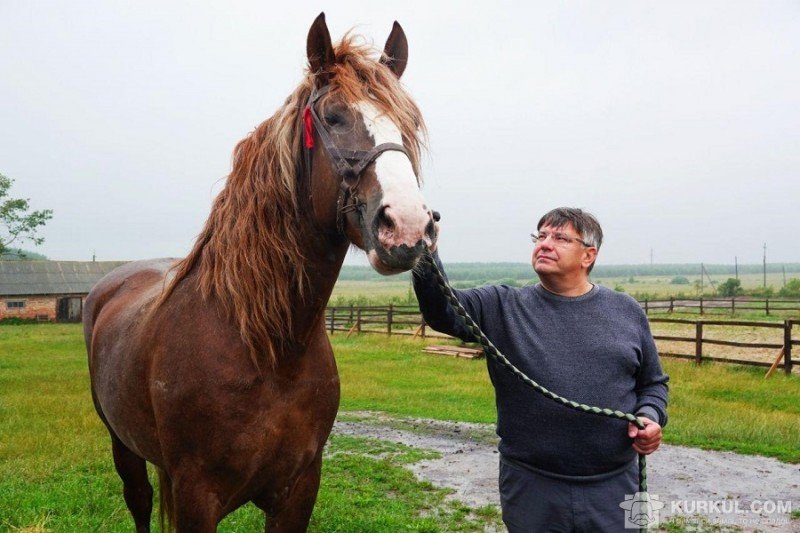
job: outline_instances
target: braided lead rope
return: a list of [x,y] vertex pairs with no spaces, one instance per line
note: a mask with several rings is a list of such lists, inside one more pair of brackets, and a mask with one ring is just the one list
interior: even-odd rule
[[[644,425],[635,415],[615,410],[586,405],[565,398],[543,387],[526,375],[509,361],[493,344],[484,334],[468,314],[458,300],[433,259],[429,253],[425,253],[421,259],[431,266],[437,281],[438,287],[456,313],[461,316],[470,332],[483,348],[487,356],[492,358],[524,383],[543,395],[565,406],[582,412],[624,420],[634,424],[638,429],[644,429]],[[649,499],[646,495],[647,491],[646,456],[640,453],[638,458],[639,472],[639,491],[649,504]]]

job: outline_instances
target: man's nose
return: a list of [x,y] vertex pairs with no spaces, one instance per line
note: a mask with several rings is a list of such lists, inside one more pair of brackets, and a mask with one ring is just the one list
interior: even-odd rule
[[540,249],[551,250],[555,247],[554,246],[553,244],[554,240],[548,235],[545,239],[541,240],[540,240],[538,244]]

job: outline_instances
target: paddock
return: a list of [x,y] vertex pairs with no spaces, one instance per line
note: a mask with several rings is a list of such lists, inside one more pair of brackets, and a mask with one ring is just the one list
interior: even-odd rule
[[[493,396],[483,361],[426,355],[421,349],[428,344],[442,344],[442,339],[414,339],[377,335],[347,336],[337,332],[332,338],[342,381],[342,408],[333,437],[325,455],[323,482],[309,531],[383,531],[405,529],[415,531],[502,531],[497,507],[483,500],[458,499],[461,488],[413,474],[455,457],[462,457],[471,445],[492,454]],[[107,450],[107,436],[93,409],[85,387],[88,378],[80,329],[77,324],[0,325],[0,527],[33,531],[131,531],[133,523],[120,496],[120,485]],[[670,486],[658,451],[652,458],[650,481],[653,493],[685,500],[693,497],[669,487],[694,486],[686,477],[704,475],[703,486],[747,505],[758,495],[792,502],[793,510],[800,508],[798,488],[784,483],[783,470],[795,473],[800,460],[800,426],[797,403],[800,387],[797,377],[776,373],[766,381],[762,369],[712,363],[698,367],[687,361],[664,359],[665,368],[672,377],[670,423],[665,429],[665,450],[682,457],[685,472],[673,472]],[[260,511],[247,505],[221,522],[221,531],[251,531],[264,527]],[[462,453],[438,450],[424,439],[445,435]],[[790,531],[798,525],[784,512],[776,517],[786,522],[766,531]],[[359,424],[358,435],[344,429],[343,424]],[[707,457],[710,467],[692,463],[698,457]],[[752,492],[756,486],[775,489],[770,492]],[[462,467],[455,463],[448,468],[457,475]],[[720,455],[704,455],[703,449],[716,450]],[[719,456],[741,462],[717,462]],[[726,478],[718,483],[713,479],[717,472]],[[459,478],[472,479],[465,468]],[[670,518],[676,525],[681,516]]]

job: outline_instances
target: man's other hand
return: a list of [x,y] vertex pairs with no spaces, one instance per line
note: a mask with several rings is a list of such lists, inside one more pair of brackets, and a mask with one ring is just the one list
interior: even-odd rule
[[645,417],[640,417],[637,419],[645,425],[644,429],[639,429],[634,423],[629,423],[628,430],[628,436],[634,439],[633,446],[634,450],[640,454],[648,455],[655,451],[660,445],[662,438],[662,429],[659,424]]

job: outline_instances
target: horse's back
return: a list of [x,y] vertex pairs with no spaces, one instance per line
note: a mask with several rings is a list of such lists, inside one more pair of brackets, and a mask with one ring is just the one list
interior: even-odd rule
[[164,285],[168,273],[175,260],[171,259],[154,259],[148,260],[131,262],[115,269],[103,277],[91,290],[85,301],[83,311],[83,322],[85,339],[91,363],[92,353],[92,341],[101,313],[107,315],[115,315],[126,310],[139,309],[151,302],[160,292]]
[[84,326],[92,326],[104,304],[122,292],[131,293],[158,285],[162,285],[171,266],[175,263],[175,259],[151,259],[153,260],[134,261],[121,266],[111,271],[98,281],[92,289],[86,299],[84,305]]

